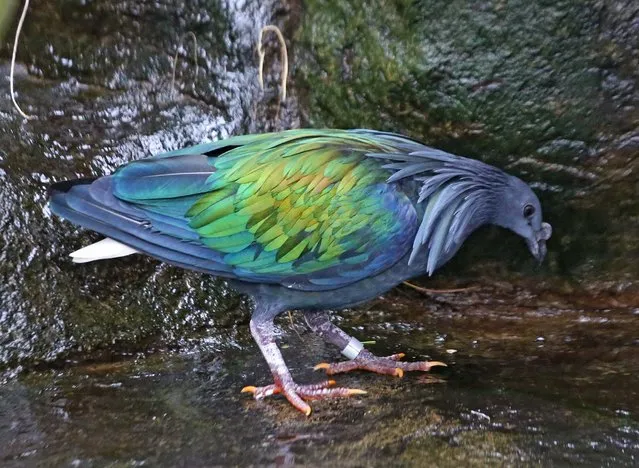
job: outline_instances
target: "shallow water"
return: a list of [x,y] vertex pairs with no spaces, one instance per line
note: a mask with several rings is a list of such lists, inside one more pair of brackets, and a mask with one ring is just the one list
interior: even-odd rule
[[[151,2],[59,0],[32,4],[20,46],[17,80],[18,102],[37,119],[22,122],[10,107],[8,80],[0,80],[0,372],[0,460],[3,465],[150,466],[271,465],[516,465],[525,464],[633,466],[639,453],[638,393],[639,339],[639,262],[638,134],[639,6],[623,1],[500,2],[453,2],[444,9],[439,2],[318,2],[288,3],[243,1]],[[303,126],[376,128],[410,134],[439,147],[491,161],[532,183],[554,228],[546,264],[537,268],[519,239],[497,229],[482,229],[434,279],[417,281],[428,288],[467,288],[461,292],[423,295],[404,285],[364,308],[335,315],[341,326],[361,339],[374,340],[378,355],[404,351],[410,359],[429,357],[450,365],[428,375],[406,375],[402,380],[358,373],[338,377],[338,384],[367,389],[368,395],[343,401],[316,402],[310,419],[300,416],[281,398],[256,402],[238,392],[246,384],[268,384],[268,371],[248,332],[249,306],[222,282],[138,257],[79,266],[68,263],[68,253],[98,237],[52,217],[45,207],[46,188],[52,181],[107,173],[126,161],[216,137]],[[293,325],[283,316],[280,342],[289,365],[300,382],[319,380],[311,365],[340,356],[307,331],[295,313]],[[269,39],[265,92],[257,84],[256,25],[279,23],[288,40],[292,71],[286,104],[278,106],[279,61],[275,39]],[[0,49],[0,69],[7,74],[10,43]],[[177,47],[180,58],[172,91],[171,59]],[[197,36],[197,77],[191,40],[189,30]]]
[[[465,466],[584,463],[590,466],[633,466],[639,456],[638,381],[639,346],[631,326],[637,315],[621,306],[610,310],[570,303],[569,298],[547,293],[536,295],[525,289],[511,291],[483,286],[468,292],[423,297],[404,287],[375,302],[370,308],[345,313],[339,324],[359,337],[377,341],[371,348],[381,354],[405,351],[410,359],[429,357],[446,361],[450,367],[430,374],[408,374],[402,379],[358,373],[337,377],[339,384],[368,390],[368,395],[339,401],[313,403],[314,412],[309,419],[297,413],[280,397],[257,402],[238,392],[245,383],[268,383],[267,370],[245,326],[230,327],[222,333],[224,344],[202,338],[187,345],[181,352],[156,351],[150,354],[135,354],[90,364],[67,363],[64,368],[33,373],[0,388],[0,436],[5,462],[91,466],[163,465],[202,466],[213,464],[301,465],[380,466],[391,464],[405,466]],[[307,332],[306,328],[283,319],[280,340],[286,360],[299,381],[316,381],[321,378],[310,369],[318,361],[339,359],[338,353]],[[514,299],[527,305],[506,305]]]

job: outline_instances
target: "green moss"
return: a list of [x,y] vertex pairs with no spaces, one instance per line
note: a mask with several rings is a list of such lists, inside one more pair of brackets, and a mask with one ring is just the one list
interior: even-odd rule
[[9,27],[14,16],[15,10],[18,3],[14,0],[5,0],[0,8],[0,41],[2,41]]

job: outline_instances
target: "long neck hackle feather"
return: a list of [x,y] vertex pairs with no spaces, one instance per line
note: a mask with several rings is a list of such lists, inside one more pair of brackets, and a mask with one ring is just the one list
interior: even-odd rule
[[393,172],[387,182],[392,183],[409,179],[421,184],[418,193],[417,204],[424,209],[419,228],[415,236],[408,264],[414,264],[422,251],[426,253],[426,272],[430,275],[454,255],[468,236],[477,228],[493,221],[497,207],[497,201],[503,188],[507,183],[507,175],[498,169],[476,160],[460,157],[433,148],[423,147],[424,149],[408,153],[376,153],[369,156],[386,160],[385,168]]

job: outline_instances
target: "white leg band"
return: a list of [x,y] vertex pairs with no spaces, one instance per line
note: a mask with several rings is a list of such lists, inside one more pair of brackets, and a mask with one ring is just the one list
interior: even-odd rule
[[345,348],[340,352],[349,359],[355,359],[359,354],[364,347],[364,346],[360,341],[353,337],[352,336]]

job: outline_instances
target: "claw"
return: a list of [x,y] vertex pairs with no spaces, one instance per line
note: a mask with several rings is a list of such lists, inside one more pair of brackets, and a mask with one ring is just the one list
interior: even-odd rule
[[328,369],[332,366],[328,363],[322,362],[324,363],[320,363],[315,366],[314,366],[313,370]]
[[262,387],[250,386],[246,386],[242,388],[241,393],[250,393],[254,395],[255,399],[261,399],[267,396],[280,393],[282,389],[275,385],[269,385]]
[[365,391],[360,389],[348,389],[347,394],[347,396],[360,395],[364,395],[368,393],[368,392]]
[[449,367],[444,362],[438,361],[430,361],[429,364],[429,368],[440,366],[443,367]]
[[400,368],[396,368],[395,371],[395,375],[400,378],[402,378],[404,375],[404,371]]
[[405,357],[405,353],[398,353],[393,355],[392,355],[387,358],[393,360],[399,361]]

